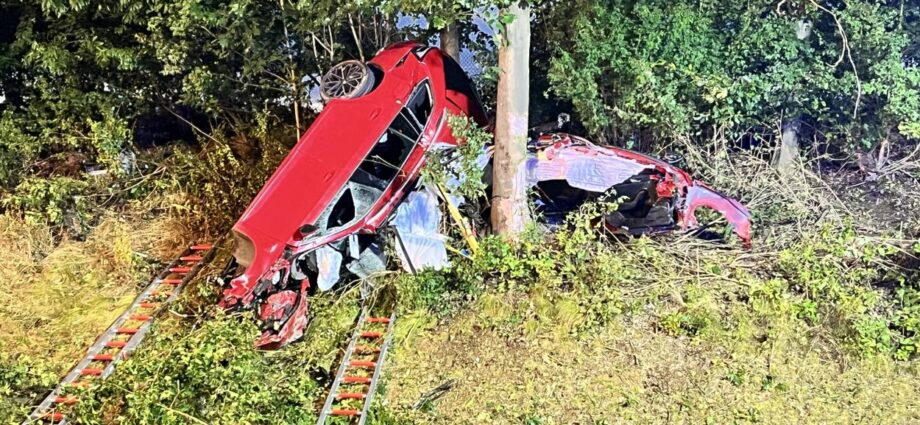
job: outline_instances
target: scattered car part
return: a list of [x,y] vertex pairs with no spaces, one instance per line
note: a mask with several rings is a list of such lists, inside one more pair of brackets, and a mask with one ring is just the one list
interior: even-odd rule
[[704,183],[693,179],[688,173],[664,161],[636,152],[620,148],[596,146],[584,138],[564,133],[548,133],[540,136],[531,144],[529,154],[524,166],[524,177],[528,186],[535,188],[543,215],[550,224],[559,224],[564,217],[586,202],[612,196],[619,202],[617,210],[605,217],[605,226],[613,232],[634,234],[657,233],[679,229],[685,230],[699,227],[695,214],[699,208],[709,208],[722,214],[746,247],[751,243],[751,214],[741,203],[714,190]]
[[406,200],[398,207],[393,224],[400,237],[401,248],[396,251],[406,271],[410,272],[427,267],[439,270],[448,265],[448,260],[445,242],[446,237],[437,231],[441,221],[441,215],[436,195],[429,190],[423,189],[409,194]]
[[163,311],[165,305],[175,300],[182,289],[213,256],[214,250],[211,244],[193,244],[186,249],[154,278],[125,311],[110,326],[89,349],[87,353],[48,396],[40,403],[23,424],[49,423],[64,424],[68,421],[61,407],[73,405],[78,402],[77,398],[67,393],[70,388],[87,386],[92,379],[105,379],[113,372],[116,364],[125,359],[140,343],[144,338],[156,316]]

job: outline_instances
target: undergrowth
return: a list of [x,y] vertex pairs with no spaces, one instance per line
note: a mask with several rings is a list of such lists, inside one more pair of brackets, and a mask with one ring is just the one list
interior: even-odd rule
[[[134,172],[87,176],[24,179],[15,191],[4,194],[0,203],[0,250],[4,251],[0,271],[0,423],[19,423],[105,328],[122,312],[152,275],[188,243],[195,241],[215,241],[236,219],[283,156],[284,147],[275,142],[261,142],[259,155],[242,159],[217,132],[200,147],[176,145],[141,151]],[[231,334],[205,341],[215,346],[227,341]]]
[[[826,227],[777,252],[750,252],[713,243],[674,238],[611,240],[598,232],[580,241],[577,230],[511,244],[498,239],[487,239],[482,253],[468,261],[460,259],[449,272],[401,278],[400,289],[411,330],[397,344],[384,409],[392,420],[383,423],[521,423],[539,417],[544,423],[701,422],[785,422],[787,410],[799,409],[794,421],[821,422],[844,410],[873,423],[890,415],[904,419],[915,407],[916,392],[904,392],[904,384],[916,379],[917,270],[898,265],[915,256],[901,241],[861,235],[845,224],[839,228]],[[424,409],[414,407],[433,388],[448,380],[458,381],[456,388]],[[860,380],[871,378],[886,389],[839,398]],[[853,406],[889,405],[888,413]],[[423,309],[441,320],[426,320],[415,309]],[[411,370],[431,370],[432,375],[418,376]],[[580,257],[566,252],[580,250]]]
[[[782,177],[754,155],[704,161],[706,154],[690,152],[687,159],[700,175],[741,198],[753,208],[755,221],[754,250],[742,250],[737,242],[704,242],[690,234],[622,239],[605,234],[596,224],[597,206],[570,217],[567,224],[554,234],[532,229],[513,243],[494,237],[484,239],[480,254],[456,259],[451,270],[396,277],[403,313],[403,340],[399,342],[389,376],[391,387],[380,408],[389,423],[635,423],[684,421],[713,423],[854,420],[874,421],[908,417],[915,407],[916,391],[906,390],[916,377],[918,305],[917,241],[907,235],[868,228],[817,178],[804,169]],[[449,381],[457,382],[454,389],[427,401],[429,390]],[[433,370],[432,375],[416,376],[412,370]],[[873,405],[889,406],[889,412],[876,411]],[[847,396],[855,388],[875,388]]]
[[326,378],[332,374],[341,342],[347,338],[358,311],[354,291],[319,295],[311,299],[312,319],[302,342],[277,352],[265,352],[254,349],[253,343],[260,333],[249,313],[226,313],[214,305],[217,287],[212,281],[202,279],[193,287],[199,290],[186,291],[172,310],[174,314],[155,325],[142,350],[120,365],[112,377],[80,395],[81,401],[70,415],[77,423],[96,424],[120,423],[169,424],[205,423],[226,424],[273,424],[280,423],[307,424],[316,422],[314,403],[322,394]]
[[[691,234],[625,239],[603,233],[593,218],[616,204],[589,204],[554,233],[533,226],[515,242],[485,236],[479,254],[455,257],[451,268],[417,274],[386,273],[377,284],[397,288],[399,313],[392,362],[374,407],[371,423],[603,423],[663,421],[664,417],[711,423],[777,421],[779,409],[797,409],[798,419],[820,421],[824,416],[808,410],[807,402],[817,401],[825,413],[845,411],[842,399],[866,375],[891,387],[851,397],[849,402],[862,406],[890,403],[894,411],[908,411],[914,403],[890,395],[915,376],[920,326],[920,288],[916,268],[920,245],[908,235],[878,231],[863,224],[817,177],[804,170],[781,176],[755,156],[716,157],[690,149],[683,153],[696,174],[748,203],[755,215],[754,250],[743,250],[736,241],[704,242]],[[244,159],[217,138],[198,149],[179,149],[163,154],[146,176],[129,177],[101,191],[104,180],[82,186],[38,186],[6,201],[9,211],[0,218],[0,247],[11,253],[0,269],[0,345],[0,422],[17,422],[127,303],[158,265],[155,259],[172,257],[190,234],[218,235],[236,218],[279,159],[282,147],[264,143],[260,158]],[[326,293],[311,298],[311,323],[302,341],[277,352],[259,352],[251,347],[259,332],[248,314],[228,314],[213,307],[216,286],[203,280],[185,290],[182,301],[154,329],[142,348],[108,380],[87,390],[71,416],[78,423],[312,423],[357,312],[355,289]],[[598,374],[596,365],[610,359],[617,376]],[[447,381],[454,388],[434,397],[426,393]],[[861,419],[879,418],[865,406]]]
[[857,234],[851,226],[827,227],[777,252],[764,255],[692,240],[642,238],[630,241],[611,239],[589,225],[588,216],[581,216],[585,227],[571,226],[546,238],[535,231],[513,244],[492,236],[483,241],[483,251],[469,260],[458,259],[455,267],[444,273],[426,272],[416,276],[404,275],[396,279],[404,309],[424,308],[438,316],[448,317],[487,293],[540,293],[553,299],[553,317],[573,314],[571,334],[580,336],[631,314],[643,314],[647,305],[660,307],[655,327],[673,335],[699,335],[711,329],[729,326],[722,300],[735,300],[753,311],[771,306],[770,313],[782,312],[797,320],[803,330],[821,334],[846,347],[851,354],[885,354],[904,360],[915,357],[918,288],[916,270],[901,266],[918,254],[902,241]]
[[116,375],[88,394],[83,395],[72,416],[80,423],[142,423],[155,424],[214,423],[311,423],[316,419],[303,414],[312,401],[317,385],[310,373],[279,359],[270,359],[252,348],[252,342],[259,334],[252,321],[231,317],[219,312],[213,312],[192,326],[169,330],[175,323],[161,323],[156,334],[140,354],[120,366]]

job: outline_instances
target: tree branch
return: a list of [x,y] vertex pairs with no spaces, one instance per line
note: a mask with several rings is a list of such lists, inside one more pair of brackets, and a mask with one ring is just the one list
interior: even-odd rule
[[837,15],[827,8],[819,4],[814,0],[809,0],[813,5],[831,16],[835,22],[842,39],[842,47],[840,56],[833,66],[836,67],[842,63],[845,57],[848,59],[855,76],[856,80],[857,91],[854,105],[853,114],[855,119],[857,116],[858,110],[861,99],[861,91],[862,93],[861,82],[856,65],[853,59],[848,40],[848,36],[844,30],[843,26]]

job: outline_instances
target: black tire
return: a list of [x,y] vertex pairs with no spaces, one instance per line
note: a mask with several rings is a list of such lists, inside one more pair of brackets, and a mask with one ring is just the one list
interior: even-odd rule
[[325,102],[331,99],[352,99],[366,94],[373,88],[375,81],[374,75],[366,64],[358,60],[348,60],[335,65],[327,72],[322,76],[320,91],[322,97]]

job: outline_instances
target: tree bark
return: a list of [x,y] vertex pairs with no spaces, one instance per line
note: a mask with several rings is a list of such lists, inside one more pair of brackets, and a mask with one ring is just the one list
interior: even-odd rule
[[497,100],[495,130],[495,148],[493,164],[493,185],[491,219],[493,230],[497,233],[514,239],[523,229],[529,217],[527,208],[526,191],[523,172],[523,165],[526,155],[529,95],[530,7],[514,4],[503,11],[514,16],[513,21],[505,27],[504,42],[499,46],[498,61],[500,72],[497,91]]
[[774,167],[783,173],[791,171],[796,169],[800,163],[799,146],[799,135],[800,123],[798,119],[792,119],[783,123],[781,130],[781,138],[779,146],[774,155],[773,162]]
[[452,22],[440,30],[439,39],[440,37],[440,48],[443,53],[449,56],[459,63],[460,45],[460,35],[458,26],[456,22]]

